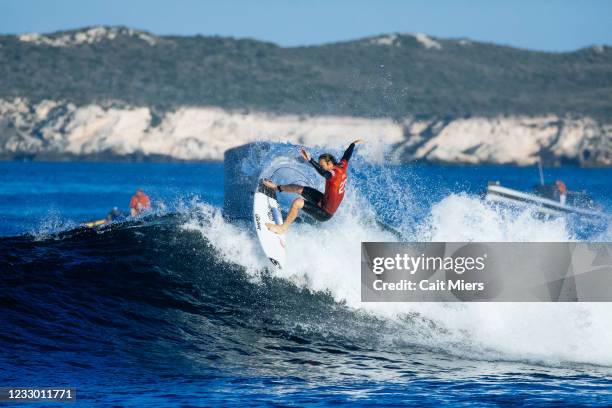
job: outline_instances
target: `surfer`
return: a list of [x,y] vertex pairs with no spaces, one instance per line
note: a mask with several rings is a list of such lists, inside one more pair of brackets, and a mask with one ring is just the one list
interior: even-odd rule
[[344,196],[347,177],[348,164],[356,144],[363,143],[363,140],[356,140],[349,145],[338,163],[333,155],[326,153],[320,155],[318,161],[314,160],[304,147],[300,152],[301,156],[313,166],[318,173],[326,179],[324,194],[311,187],[294,184],[278,185],[269,180],[262,181],[266,187],[282,192],[296,193],[302,196],[295,199],[291,206],[284,223],[279,225],[267,222],[266,226],[270,231],[280,234],[284,233],[294,221],[301,209],[319,222],[327,221],[332,217],[342,201]]

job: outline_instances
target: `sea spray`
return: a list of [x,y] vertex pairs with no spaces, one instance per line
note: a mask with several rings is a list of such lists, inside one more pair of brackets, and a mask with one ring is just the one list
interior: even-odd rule
[[[541,220],[528,209],[520,210],[495,207],[475,196],[462,193],[448,195],[438,202],[430,202],[422,195],[414,195],[407,185],[401,185],[393,178],[392,169],[377,174],[385,183],[374,186],[363,178],[350,181],[344,203],[333,219],[323,224],[295,223],[287,233],[288,268],[274,274],[311,290],[331,293],[337,302],[344,302],[350,307],[388,320],[395,329],[395,335],[385,334],[384,340],[395,347],[418,345],[471,359],[526,361],[555,365],[567,362],[612,365],[612,329],[606,323],[612,310],[605,304],[454,304],[362,303],[360,292],[360,242],[365,241],[395,241],[399,238],[375,222],[386,215],[377,213],[382,207],[393,215],[386,218],[397,222],[393,227],[404,232],[404,239],[419,241],[567,241],[576,239],[564,219]],[[188,223],[186,227],[200,230],[226,260],[242,265],[254,276],[267,264],[247,223],[237,226],[224,220],[218,211],[203,204],[200,209],[208,220],[204,224]],[[370,194],[371,188],[379,188],[387,194]],[[410,217],[410,212],[427,215],[420,218]]]

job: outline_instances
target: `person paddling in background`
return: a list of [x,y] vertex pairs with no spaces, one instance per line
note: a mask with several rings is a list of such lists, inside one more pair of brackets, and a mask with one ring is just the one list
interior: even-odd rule
[[130,216],[135,217],[146,211],[151,209],[151,205],[150,198],[145,194],[143,190],[139,188],[136,192],[132,197],[130,201]]
[[320,222],[330,220],[343,200],[347,178],[348,163],[351,157],[356,144],[364,143],[362,140],[354,140],[347,149],[339,162],[329,153],[320,154],[318,161],[314,160],[303,147],[300,152],[301,156],[313,166],[318,173],[326,179],[324,193],[310,187],[293,184],[285,185],[278,185],[269,180],[262,181],[266,187],[282,192],[296,193],[302,196],[294,200],[283,224],[279,225],[271,223],[266,224],[268,229],[278,234],[284,233],[294,221],[301,209]]
[[125,221],[126,218],[124,213],[117,207],[113,207],[109,213],[108,212],[107,216],[104,223],[119,222]]

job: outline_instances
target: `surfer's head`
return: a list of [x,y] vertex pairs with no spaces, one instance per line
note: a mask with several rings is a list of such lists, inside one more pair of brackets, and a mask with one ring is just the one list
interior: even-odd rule
[[319,156],[319,164],[323,169],[328,171],[333,169],[334,166],[337,165],[337,161],[333,155],[328,153],[324,153]]

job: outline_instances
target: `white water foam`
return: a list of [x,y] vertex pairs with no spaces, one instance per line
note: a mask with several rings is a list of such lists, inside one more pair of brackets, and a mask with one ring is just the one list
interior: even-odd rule
[[79,225],[72,220],[62,215],[60,211],[52,207],[48,212],[45,217],[41,219],[35,227],[29,231],[29,234],[33,236],[36,241],[41,241],[56,237],[58,233],[75,228]]
[[[288,270],[277,272],[277,276],[316,291],[329,291],[336,300],[345,302],[351,308],[363,310],[389,320],[398,326],[397,336],[386,340],[394,347],[418,344],[468,358],[493,360],[526,361],[549,364],[582,363],[612,366],[612,328],[609,317],[612,312],[611,305],[592,303],[561,304],[533,303],[362,303],[360,291],[360,242],[365,241],[396,241],[396,237],[375,223],[375,211],[355,190],[349,191],[341,209],[333,219],[321,225],[294,224],[287,233]],[[562,241],[575,240],[563,220],[537,220],[529,211],[517,212],[493,207],[479,198],[463,194],[453,194],[432,206],[427,217],[416,224],[397,226],[403,231],[412,230],[411,239],[425,241]],[[187,223],[186,228],[200,230],[224,259],[242,265],[254,277],[267,265],[255,238],[247,229],[229,223],[223,219],[218,209],[204,204],[199,204],[200,220]],[[415,314],[424,323],[417,329],[408,326],[404,331],[402,325],[415,325]]]
[[491,205],[483,200],[464,194],[452,194],[432,207],[430,216],[421,224],[417,228],[416,239],[423,241],[450,241],[513,242],[553,242],[575,240],[567,228],[566,221],[562,218],[550,220],[538,220],[531,210],[520,211]]
[[205,203],[196,203],[194,206],[196,216],[183,225],[186,230],[198,231],[214,246],[217,251],[219,256],[225,261],[237,264],[243,266],[252,277],[257,277],[259,272],[267,266],[267,260],[263,255],[259,247],[259,243],[247,229],[240,226],[228,222],[223,218],[221,210]]

